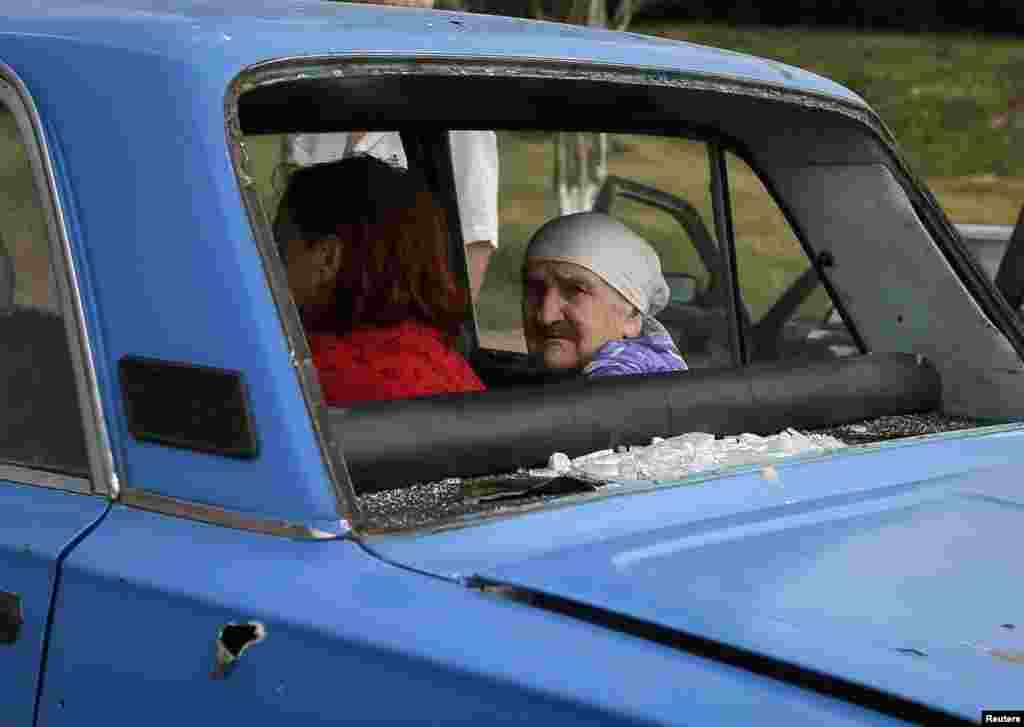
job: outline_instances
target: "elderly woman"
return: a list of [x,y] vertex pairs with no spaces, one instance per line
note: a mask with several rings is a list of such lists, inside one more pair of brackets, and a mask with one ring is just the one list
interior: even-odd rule
[[656,252],[645,240],[614,218],[602,213],[588,212],[559,217],[548,222],[535,233],[528,244],[524,269],[523,319],[527,348],[551,369],[579,369],[588,377],[657,373],[684,370],[687,366],[667,330],[653,317],[666,306],[670,293]]
[[469,292],[455,283],[448,266],[448,235],[444,214],[418,173],[394,168],[367,155],[303,168],[292,174],[279,214],[288,216],[293,239],[281,240],[290,287],[305,324],[313,358],[328,405],[344,405],[365,400],[402,398],[441,393],[483,390],[483,385],[463,357],[451,347],[466,316]]

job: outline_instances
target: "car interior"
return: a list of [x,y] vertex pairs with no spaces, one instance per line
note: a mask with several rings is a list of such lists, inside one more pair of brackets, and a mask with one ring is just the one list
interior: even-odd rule
[[[904,314],[878,325],[864,315],[878,308],[843,294],[846,257],[837,263],[842,247],[811,243],[838,234],[852,238],[858,221],[823,217],[824,199],[842,185],[867,199],[904,194],[877,154],[840,121],[833,130],[837,139],[847,134],[863,159],[826,177],[819,159],[786,162],[752,149],[743,139],[706,124],[712,113],[703,106],[689,128],[665,128],[665,97],[617,87],[623,106],[638,111],[627,120],[602,107],[601,127],[587,121],[587,99],[600,99],[609,89],[574,90],[581,103],[569,111],[557,93],[562,86],[529,80],[516,87],[522,107],[489,90],[502,118],[462,119],[458,127],[430,117],[440,108],[433,100],[419,118],[401,118],[414,99],[451,94],[438,79],[399,78],[343,86],[304,79],[254,91],[240,100],[242,140],[255,169],[267,221],[280,190],[280,141],[286,133],[382,127],[369,108],[388,108],[410,161],[425,174],[452,220],[458,216],[447,133],[450,128],[497,128],[501,161],[501,239],[483,288],[458,344],[488,391],[366,403],[326,411],[327,428],[338,436],[354,491],[372,504],[372,493],[409,488],[454,477],[468,478],[538,466],[555,450],[573,456],[697,430],[723,436],[743,433],[772,434],[790,427],[813,432],[857,423],[859,443],[970,426],[972,421],[1008,421],[1008,408],[963,405],[965,372],[921,327],[909,335],[922,345],[903,345]],[[547,371],[526,353],[517,325],[522,247],[533,230],[558,213],[552,179],[572,177],[596,155],[602,184],[590,192],[589,208],[613,214],[648,239],[658,251],[671,292],[670,304],[660,315],[691,368],[684,372],[593,380]],[[927,237],[933,224],[912,196],[893,204],[894,215],[913,215],[921,221],[912,234]],[[451,225],[450,258],[456,279],[467,282],[465,254],[458,225]],[[928,252],[917,267],[946,265],[951,252]],[[539,127],[537,118],[569,118],[578,126]],[[879,427],[872,437],[871,423],[904,416],[904,427]],[[907,226],[895,218],[878,222],[879,232]],[[1005,346],[1006,368],[1020,357]],[[988,393],[986,387],[971,383],[968,395]],[[569,164],[557,166],[558,149],[569,156]],[[351,102],[335,118],[340,97]],[[313,118],[314,98],[325,104]],[[819,211],[798,208],[801,198]],[[872,276],[861,271],[860,287]]]
[[[550,372],[524,351],[490,347],[476,317],[485,300],[477,302],[459,345],[489,390],[479,394],[448,394],[404,400],[369,402],[327,410],[332,428],[344,432],[346,463],[357,492],[364,494],[394,488],[395,484],[438,480],[455,475],[469,477],[514,470],[553,450],[579,454],[688,431],[704,431],[724,436],[746,432],[769,434],[791,427],[812,430],[841,423],[934,410],[940,403],[941,383],[935,367],[912,354],[848,355],[859,343],[840,321],[832,337],[780,339],[795,310],[820,286],[813,266],[808,265],[753,324],[748,307],[740,312],[749,359],[739,367],[729,349],[730,300],[723,279],[728,274],[717,243],[697,208],[685,199],[629,179],[608,176],[593,208],[611,213],[624,198],[655,209],[679,229],[676,242],[690,241],[704,268],[702,280],[690,273],[673,273],[673,299],[660,318],[680,344],[692,371],[586,382],[575,372]],[[446,204],[448,216],[458,216],[445,133],[402,132],[409,163],[417,165]],[[458,225],[452,225],[450,255],[454,275],[467,285],[464,248]],[[835,340],[841,335],[843,345],[836,356]]]

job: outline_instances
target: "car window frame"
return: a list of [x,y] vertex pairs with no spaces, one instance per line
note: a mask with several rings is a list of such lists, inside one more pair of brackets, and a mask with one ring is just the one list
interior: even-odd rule
[[91,343],[89,339],[83,298],[66,218],[61,202],[55,167],[37,107],[26,85],[12,68],[0,59],[0,103],[11,112],[32,169],[33,185],[46,222],[50,262],[56,288],[58,310],[64,323],[65,337],[70,356],[84,433],[89,475],[85,478],[21,464],[0,464],[0,477],[19,483],[86,494],[116,498],[119,488],[111,442],[102,403]]
[[[345,461],[343,446],[334,432],[299,315],[290,294],[284,269],[274,242],[272,226],[251,170],[241,119],[241,100],[244,95],[295,82],[328,82],[337,79],[369,81],[378,78],[461,78],[465,77],[517,79],[524,77],[570,83],[582,80],[619,85],[625,88],[636,85],[683,91],[710,88],[732,94],[775,100],[791,100],[796,104],[807,106],[807,93],[782,91],[774,85],[720,78],[705,79],[674,72],[652,74],[644,67],[517,57],[452,56],[417,53],[385,53],[344,52],[318,55],[276,57],[242,69],[228,84],[224,97],[225,129],[230,159],[287,344],[300,389],[312,422],[321,457],[337,500],[339,513],[359,531],[364,519]],[[734,143],[697,126],[662,123],[640,122],[634,133],[668,133],[688,137],[692,135],[733,152]],[[841,99],[814,98],[813,105],[853,119],[882,134],[878,120],[871,111]],[[425,123],[422,119],[374,115],[371,122],[357,121],[372,102],[365,100],[353,114],[352,127],[400,130],[409,123]],[[716,215],[715,230],[718,240],[732,239],[722,234],[722,225],[729,225],[727,190],[720,173],[713,168],[712,175],[720,187],[713,195],[723,213]],[[330,129],[321,118],[319,127],[306,129],[275,126],[276,117],[250,133],[294,133],[344,131],[344,123],[334,122]],[[481,121],[467,116],[462,125],[450,117],[428,123],[447,128],[508,128],[498,120]],[[735,352],[740,349],[740,312],[733,286],[730,303]]]

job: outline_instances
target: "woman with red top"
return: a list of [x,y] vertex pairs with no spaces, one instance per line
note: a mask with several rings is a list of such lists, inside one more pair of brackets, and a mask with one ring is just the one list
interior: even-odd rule
[[455,282],[448,268],[448,234],[444,215],[419,174],[394,168],[372,157],[353,157],[308,167],[295,171],[280,206],[298,232],[297,239],[282,241],[289,283],[301,312],[326,401],[331,405],[348,405],[359,401],[403,398],[450,392],[483,391],[483,385],[463,357],[452,348],[469,303],[469,293]]

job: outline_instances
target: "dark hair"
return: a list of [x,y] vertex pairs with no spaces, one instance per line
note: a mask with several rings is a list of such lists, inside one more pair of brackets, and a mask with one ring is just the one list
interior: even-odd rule
[[316,321],[316,327],[342,334],[353,329],[391,325],[412,318],[434,326],[454,338],[465,318],[469,300],[468,292],[456,283],[448,266],[448,229],[444,214],[421,175],[413,170],[404,171],[367,155],[303,168],[294,172],[282,202],[283,213],[288,215],[301,239],[313,241],[336,233],[343,241],[342,264],[338,274],[334,311]]

